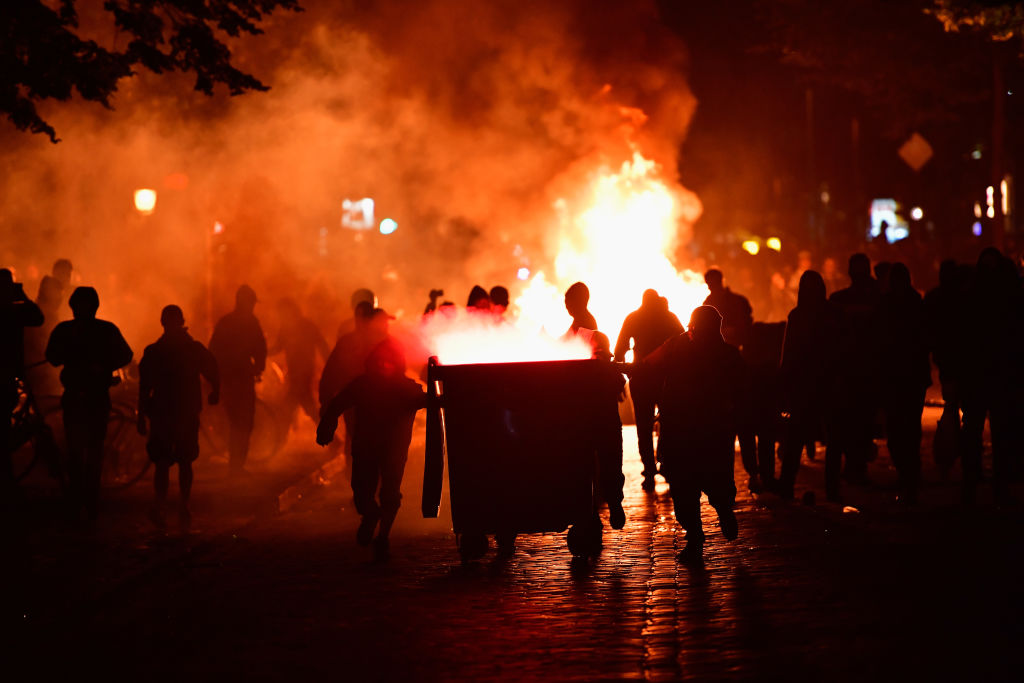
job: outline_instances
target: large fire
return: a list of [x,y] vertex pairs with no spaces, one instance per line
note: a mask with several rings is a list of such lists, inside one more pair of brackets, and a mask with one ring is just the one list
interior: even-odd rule
[[668,299],[671,310],[685,323],[693,309],[700,305],[708,293],[702,275],[689,270],[677,271],[670,259],[677,246],[681,225],[695,223],[702,210],[699,198],[681,186],[668,184],[662,178],[657,164],[635,151],[632,159],[623,163],[617,172],[607,170],[594,176],[575,212],[566,200],[557,201],[559,244],[552,275],[538,271],[516,302],[522,326],[562,333],[571,323],[563,302],[563,293],[573,282],[583,281],[591,291],[590,308],[600,328],[614,343],[626,315],[639,306],[644,289],[652,288]]
[[592,348],[582,340],[563,336],[572,321],[564,307],[564,292],[573,282],[583,281],[591,291],[589,308],[613,346],[627,314],[639,307],[644,289],[655,288],[685,325],[692,310],[701,304],[708,293],[702,275],[689,270],[677,271],[669,258],[676,248],[681,227],[693,223],[703,210],[697,196],[676,184],[669,184],[661,177],[658,165],[635,151],[631,160],[623,162],[618,172],[606,169],[592,177],[577,201],[556,201],[558,246],[551,275],[537,271],[516,301],[514,322],[497,322],[491,315],[462,312],[429,316],[421,329],[427,346],[445,364],[510,362],[589,358]]

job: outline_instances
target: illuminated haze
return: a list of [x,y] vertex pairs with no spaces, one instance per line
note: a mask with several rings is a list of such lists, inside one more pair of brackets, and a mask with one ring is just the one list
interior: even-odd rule
[[[503,284],[519,295],[518,268],[549,269],[558,246],[556,200],[581,191],[600,166],[616,168],[637,149],[660,165],[667,180],[675,183],[677,156],[696,103],[685,82],[686,56],[682,44],[658,23],[654,8],[609,2],[307,2],[304,14],[279,14],[265,25],[266,34],[234,45],[239,65],[271,86],[271,92],[209,99],[191,92],[189,78],[143,76],[123,82],[112,111],[78,101],[41,107],[63,141],[58,146],[3,125],[0,187],[2,258],[35,295],[38,279],[59,256],[72,259],[81,283],[98,287],[102,316],[119,323],[136,350],[159,334],[159,308],[170,302],[182,304],[192,327],[206,336],[207,278],[214,284],[211,316],[229,308],[236,285],[248,281],[262,298],[257,313],[273,327],[273,301],[292,295],[330,332],[349,314],[348,293],[357,286],[372,287],[390,312],[418,316],[431,288],[444,288],[447,298],[463,306],[471,284]],[[377,220],[391,216],[400,227],[390,236],[339,229],[341,200],[366,196],[376,199]],[[132,191],[145,186],[158,191],[155,213],[144,218],[132,206]],[[215,221],[225,226],[222,235],[212,235]]]

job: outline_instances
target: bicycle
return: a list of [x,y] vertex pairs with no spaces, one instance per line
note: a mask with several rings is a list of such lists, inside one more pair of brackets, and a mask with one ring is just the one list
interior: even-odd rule
[[59,481],[62,487],[65,483],[60,451],[54,431],[47,421],[48,415],[53,415],[53,409],[46,411],[41,409],[28,383],[19,378],[18,385],[18,403],[11,417],[11,441],[8,445],[11,454],[13,474],[16,482],[22,481],[40,461],[44,462],[50,476]]

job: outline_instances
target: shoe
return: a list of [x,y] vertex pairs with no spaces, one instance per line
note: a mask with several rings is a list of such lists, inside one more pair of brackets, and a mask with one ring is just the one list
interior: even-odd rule
[[697,543],[689,540],[683,550],[678,553],[677,560],[684,564],[699,564],[703,562],[703,543]]
[[618,530],[622,529],[624,527],[626,520],[625,513],[621,503],[616,502],[608,504],[609,512],[609,523],[612,528]]
[[646,492],[653,492],[656,486],[656,482],[654,476],[645,476],[642,483],[642,489]]
[[378,562],[383,562],[390,559],[389,539],[385,537],[378,537],[373,540],[374,550],[374,560]]
[[759,477],[755,475],[756,476],[751,476],[748,480],[748,490],[754,494],[758,494],[762,492],[762,486]]
[[373,537],[378,520],[377,516],[368,515],[363,517],[357,531],[356,539],[358,545],[365,547],[370,545],[373,540]]
[[722,533],[726,540],[731,541],[735,540],[738,536],[738,523],[734,512],[730,509],[719,513],[719,520]]
[[508,558],[514,556],[515,552],[515,543],[517,534],[513,533],[501,533],[495,535],[497,547],[497,556],[500,558]]

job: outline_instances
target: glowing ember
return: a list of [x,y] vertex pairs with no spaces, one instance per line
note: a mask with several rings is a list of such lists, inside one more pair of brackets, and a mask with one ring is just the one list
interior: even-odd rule
[[425,318],[420,331],[424,345],[445,365],[587,359],[593,355],[590,345],[581,338],[556,338],[549,335],[515,326],[496,317],[487,312],[475,312],[453,309],[449,312],[437,312]]
[[677,271],[670,259],[676,248],[681,226],[694,223],[703,209],[696,195],[675,184],[671,186],[659,177],[659,166],[635,152],[631,161],[624,162],[618,172],[605,172],[593,179],[575,209],[562,199],[554,206],[559,213],[559,241],[553,276],[538,271],[516,302],[520,316],[519,327],[559,334],[568,328],[570,319],[564,308],[563,293],[575,281],[585,282],[591,291],[590,308],[600,327],[614,342],[626,315],[639,307],[644,289],[652,288],[668,299],[671,309],[685,323],[693,309],[701,304],[708,293],[702,275],[689,270]]

